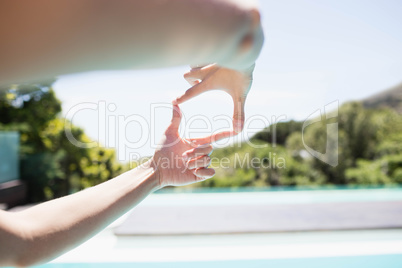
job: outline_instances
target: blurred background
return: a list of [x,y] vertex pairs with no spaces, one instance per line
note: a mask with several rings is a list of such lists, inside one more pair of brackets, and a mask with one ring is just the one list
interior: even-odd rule
[[[326,266],[347,267],[353,264],[368,267],[401,267],[402,241],[402,108],[402,2],[397,0],[375,1],[358,0],[350,1],[265,1],[261,2],[262,21],[266,39],[254,73],[254,82],[246,104],[246,128],[243,134],[217,145],[213,155],[217,174],[212,179],[180,189],[172,188],[164,189],[149,198],[121,223],[111,228],[115,249],[104,247],[126,261],[122,250],[143,243],[137,237],[150,236],[145,244],[151,249],[156,245],[184,247],[204,245],[205,258],[198,257],[179,259],[184,266],[186,261],[226,261],[228,266],[245,265],[260,267],[267,265],[321,267],[324,263],[314,261],[318,257],[327,257]],[[0,92],[0,204],[5,209],[26,204],[33,204],[70,194],[110,179],[135,166],[137,160],[152,155],[159,138],[170,121],[171,113],[170,102],[190,87],[182,77],[188,66],[156,70],[100,71],[66,75],[36,84],[23,84],[4,87]],[[230,96],[220,92],[208,92],[182,105],[185,121],[181,130],[184,137],[203,136],[212,131],[229,129],[233,106]],[[305,146],[325,155],[328,136],[327,124],[337,124],[337,165],[330,165],[310,154]],[[80,148],[72,144],[64,134],[67,127],[78,142],[96,144],[90,148]],[[337,112],[334,118],[323,118],[303,128],[306,119],[321,117],[317,112]],[[70,255],[59,262],[81,261],[80,257]],[[252,166],[252,158],[260,160],[263,165]],[[222,247],[221,255],[215,253],[213,246]],[[305,258],[299,265],[289,259]],[[160,262],[175,261],[161,255]],[[270,252],[283,256],[282,260],[275,259]],[[90,257],[89,247],[80,250]],[[229,158],[228,164],[222,165],[219,160]],[[150,261],[145,257],[133,261],[144,262]],[[339,257],[365,255],[365,258]],[[279,245],[286,245],[293,250],[282,249]],[[330,111],[323,108],[334,103]],[[354,252],[364,244],[362,251]],[[312,248],[298,246],[307,244]]]

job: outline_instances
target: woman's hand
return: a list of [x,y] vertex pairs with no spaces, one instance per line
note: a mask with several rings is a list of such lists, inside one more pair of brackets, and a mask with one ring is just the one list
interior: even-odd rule
[[193,68],[188,72],[184,74],[184,78],[193,86],[186,91],[183,95],[177,98],[173,103],[180,104],[204,92],[211,90],[222,90],[228,93],[232,98],[234,103],[233,124],[233,130],[237,133],[241,132],[244,126],[245,115],[244,114],[244,107],[247,95],[251,87],[253,78],[252,75],[254,69],[254,65],[244,71],[240,71],[221,67],[215,64],[202,67],[197,67]]
[[178,131],[181,120],[181,112],[178,105],[173,105],[173,117],[171,123],[164,134],[158,148],[155,153],[152,160],[152,164],[156,168],[159,179],[160,188],[167,186],[181,186],[205,180],[212,177],[215,173],[214,169],[208,167],[211,160],[209,156],[213,149],[210,143],[225,138],[229,137],[234,134],[229,131],[212,135],[208,137],[185,140],[180,137]]

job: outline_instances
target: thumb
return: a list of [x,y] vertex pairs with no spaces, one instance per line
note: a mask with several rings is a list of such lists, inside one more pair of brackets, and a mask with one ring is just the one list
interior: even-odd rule
[[233,122],[233,129],[236,133],[240,133],[243,129],[244,125],[245,115],[244,109],[246,98],[233,98],[234,105]]
[[182,96],[178,97],[177,99],[172,102],[175,104],[180,104],[206,91],[210,90],[212,89],[208,88],[206,83],[204,82],[206,81],[203,81],[197,84],[196,84],[185,92]]
[[174,130],[178,131],[180,124],[182,116],[181,110],[180,109],[178,105],[173,105],[173,113],[170,127],[172,131],[173,130]]

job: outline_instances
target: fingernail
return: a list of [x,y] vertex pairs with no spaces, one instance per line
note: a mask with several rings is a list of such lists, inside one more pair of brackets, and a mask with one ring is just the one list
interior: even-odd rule
[[243,124],[241,120],[235,120],[233,123],[233,127],[235,132],[238,133],[242,131],[242,128]]
[[207,157],[207,159],[208,167],[211,163],[211,159],[208,155]]
[[174,105],[178,105],[177,99],[176,99],[172,101],[173,106]]
[[187,153],[183,153],[182,156],[183,160],[186,161],[189,159]]

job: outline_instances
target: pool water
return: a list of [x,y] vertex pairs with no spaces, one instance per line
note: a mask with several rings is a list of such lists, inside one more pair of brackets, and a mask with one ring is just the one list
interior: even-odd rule
[[[214,267],[231,268],[244,267],[251,268],[255,267],[340,268],[372,268],[376,267],[387,268],[402,268],[402,229],[350,230],[259,233],[243,233],[196,235],[158,235],[116,236],[114,230],[129,218],[128,214],[80,246],[47,264],[36,266],[38,268],[124,268],[128,267],[151,268]],[[152,195],[139,205],[143,208],[191,207],[208,206],[212,208],[216,205],[262,205],[273,206],[279,204],[326,204],[337,206],[345,202],[398,202],[402,201],[402,188],[393,189],[368,189],[304,191],[216,193],[169,193]]]
[[210,261],[192,262],[166,262],[162,263],[154,262],[143,263],[139,262],[133,263],[74,263],[62,264],[56,263],[37,266],[39,268],[71,268],[75,267],[86,268],[129,268],[133,267],[140,268],[202,268],[206,267],[211,268],[220,267],[241,268],[248,267],[246,268],[268,267],[273,268],[277,267],[284,268],[289,268],[293,267],[302,268],[357,268],[361,267],[368,268],[398,268],[402,267],[402,254],[396,255],[361,256],[332,257],[316,258],[273,259],[265,260]]

